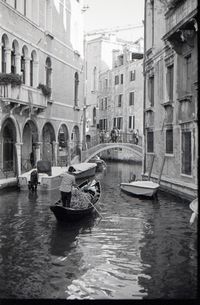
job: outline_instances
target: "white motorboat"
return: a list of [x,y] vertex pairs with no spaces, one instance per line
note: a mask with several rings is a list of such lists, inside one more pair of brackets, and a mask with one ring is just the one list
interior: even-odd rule
[[[50,170],[47,166],[43,166],[43,171],[42,169],[42,165],[38,170],[38,165],[37,168],[34,168],[29,171],[19,175],[18,180],[18,184],[20,188],[20,190],[26,190],[31,189],[31,174],[36,171],[37,173],[37,181],[36,185],[37,185],[36,189],[39,191],[48,191],[58,189],[60,185],[62,177],[61,176],[64,172],[68,171],[69,166],[67,167],[58,167],[54,166],[50,167]],[[75,176],[76,180],[89,177],[95,175],[96,169],[96,163],[82,163],[78,164],[73,164],[74,171],[72,174]],[[43,162],[44,163],[48,161],[37,161],[39,162]]]
[[155,183],[151,181],[132,181],[128,183],[125,182],[120,184],[120,188],[124,191],[130,193],[134,195],[140,196],[144,196],[151,197],[155,194],[160,186],[158,183]]
[[195,199],[191,202],[189,206],[193,213],[192,214],[190,218],[190,224],[192,225],[194,223],[198,216],[198,198]]

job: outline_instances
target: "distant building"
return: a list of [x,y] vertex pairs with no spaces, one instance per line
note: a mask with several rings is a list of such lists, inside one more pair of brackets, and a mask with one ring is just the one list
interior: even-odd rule
[[183,195],[192,198],[197,196],[197,172],[198,150],[197,107],[197,69],[198,65],[197,58],[197,0],[171,0],[166,1],[158,0],[145,0],[145,31],[144,74],[145,79],[144,98],[144,119],[145,133],[144,162],[143,175],[147,176],[154,158],[152,173],[151,176],[153,180],[157,180],[161,177],[161,186],[177,194]]
[[117,127],[121,134],[127,135],[129,142],[133,136],[133,131],[136,130],[141,137],[143,133],[143,58],[143,54],[141,48],[138,53],[137,44],[123,47],[123,50],[118,50],[114,49],[113,52],[112,69],[100,74],[100,81],[98,101],[99,107],[98,115],[99,123],[99,129],[108,131],[110,134],[112,127]]
[[[30,169],[31,163],[36,163],[38,159],[49,160],[53,165],[70,163],[72,158],[80,152],[82,128],[81,122],[83,98],[83,45],[82,0],[75,0],[71,5],[69,1],[49,0],[19,1],[0,1],[0,37],[1,41],[0,56],[0,172],[19,174]],[[30,163],[30,154],[32,159]]]

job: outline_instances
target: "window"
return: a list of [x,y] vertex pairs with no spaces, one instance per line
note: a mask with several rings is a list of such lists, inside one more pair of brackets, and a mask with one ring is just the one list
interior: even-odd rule
[[115,78],[115,85],[119,84],[119,75],[116,75]]
[[166,153],[169,154],[173,154],[173,129],[170,129],[166,130]]
[[30,65],[30,86],[33,86],[33,53],[31,54]]
[[105,79],[105,88],[108,88],[108,79]]
[[27,12],[27,5],[26,0],[24,0],[24,16],[26,16]]
[[122,105],[122,99],[123,95],[121,93],[118,97],[118,107],[121,107]]
[[191,175],[192,166],[192,162],[191,145],[191,131],[189,131],[185,130],[187,131],[182,131],[182,173],[187,175]]
[[94,106],[93,111],[93,126],[97,125],[96,124],[96,108]]
[[77,71],[74,76],[74,105],[77,106],[78,106],[78,93],[79,81],[79,77]]
[[15,75],[16,71],[15,56],[15,46],[13,42],[11,52],[11,73],[14,73]]
[[114,127],[118,126],[116,125],[117,119],[115,117],[113,120],[113,127]]
[[2,63],[1,61],[2,69],[2,73],[6,73],[6,55],[5,53],[6,49],[6,45],[4,37],[2,37],[1,46],[2,44],[1,48],[2,54]]
[[152,47],[154,43],[154,0],[151,0],[152,10],[152,18],[151,22],[152,24],[151,23],[152,29]]
[[154,135],[153,131],[148,131],[147,134],[147,152],[149,153],[153,153],[154,149]]
[[25,67],[25,53],[24,49],[22,49],[21,64],[21,69],[22,77],[22,81],[25,85],[25,72],[26,74]]
[[119,58],[118,59],[119,65],[123,65],[124,57],[125,56],[121,55],[117,57]]
[[123,84],[123,74],[121,74],[121,84]]
[[107,109],[107,96],[104,101],[104,109]]
[[105,109],[103,107],[103,103],[104,105],[103,99],[101,99],[100,107],[100,111],[101,110]]
[[129,103],[130,107],[132,105],[134,105],[134,92],[130,92],[129,95]]
[[123,119],[122,117],[118,117],[117,120],[117,126],[115,126],[119,129],[122,129],[123,125],[122,127]]
[[135,116],[129,116],[129,129],[135,129]]
[[17,0],[14,0],[14,8],[17,9]]
[[96,75],[97,71],[96,67],[94,67],[93,72],[93,78],[92,91],[95,92],[96,90]]
[[192,67],[191,54],[186,57],[185,58],[185,68],[186,82],[185,87],[186,91],[186,94],[191,93],[191,79],[192,69],[191,69]]
[[46,63],[46,84],[50,89],[51,87],[51,75],[52,71],[51,64],[51,59],[48,57],[47,56]]
[[136,74],[135,70],[131,71],[130,72],[130,81],[134,81],[135,79],[135,74]]
[[152,108],[154,105],[154,76],[150,76],[152,77],[149,77],[149,83],[148,81],[149,86],[148,91],[149,95],[149,99],[150,105]]
[[167,83],[167,87],[168,99],[171,101],[173,101],[173,90],[174,74],[174,66],[172,65],[170,66],[168,66],[167,69],[167,77],[166,79]]

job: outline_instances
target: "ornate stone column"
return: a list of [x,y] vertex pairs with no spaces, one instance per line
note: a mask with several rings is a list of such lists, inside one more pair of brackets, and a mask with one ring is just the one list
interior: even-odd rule
[[59,143],[55,141],[53,141],[53,162],[54,160],[53,164],[54,162],[56,167],[57,166],[58,152],[58,145]]
[[25,58],[25,85],[31,86],[30,85],[30,58],[26,57]]
[[37,161],[41,160],[41,148],[42,142],[36,142],[35,145],[35,155],[36,161],[35,159],[35,164],[37,164]]
[[0,41],[0,74],[2,71],[2,44]]
[[23,143],[18,143],[20,142],[16,143],[15,142],[16,154],[17,170],[17,175],[21,175],[21,167],[22,151],[22,147]]
[[39,67],[38,63],[39,65],[38,61],[33,61],[33,87],[36,88],[37,88],[38,84],[38,68]]
[[69,141],[68,144],[68,165],[71,165],[71,154],[72,142]]
[[21,54],[20,53],[16,53],[15,56],[15,61],[16,73],[20,75],[21,73]]
[[5,51],[6,65],[6,73],[11,73],[11,49],[7,48]]

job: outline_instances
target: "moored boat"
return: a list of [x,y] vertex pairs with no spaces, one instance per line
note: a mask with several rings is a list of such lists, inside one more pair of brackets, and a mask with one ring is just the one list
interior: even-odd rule
[[139,196],[144,196],[151,197],[156,194],[157,191],[160,185],[151,181],[132,181],[128,183],[125,182],[120,184],[120,189],[128,193]]
[[82,163],[70,165],[74,168],[74,171],[71,173],[75,176],[76,180],[90,177],[94,176],[96,171],[96,163],[92,163],[82,162]]
[[91,215],[95,210],[96,209],[95,205],[99,202],[100,198],[101,192],[100,182],[95,179],[91,181],[87,181],[81,184],[78,189],[84,193],[86,194],[90,194],[90,199],[89,199],[87,207],[83,208],[78,207],[80,206],[72,207],[63,207],[61,202],[60,200],[55,203],[55,204],[50,206],[50,209],[54,214],[57,220],[57,221],[66,222],[71,222],[78,221],[86,217],[91,216]]
[[97,155],[95,156],[88,161],[90,163],[96,163],[97,167],[96,165],[96,170],[97,172],[101,171],[107,167],[107,166],[104,160],[102,159]]
[[[32,185],[31,177],[33,172],[37,171],[37,182],[36,187],[37,191],[48,191],[58,189],[61,183],[61,179],[62,179],[61,175],[65,172],[68,171],[69,166],[65,167],[51,166],[49,161],[38,161],[37,166],[36,168],[31,169],[31,170],[20,175],[19,175],[18,179],[18,183],[20,190],[26,190],[31,189],[31,183]],[[79,164],[73,164],[74,171],[73,174],[77,180],[89,177],[94,176],[96,171],[96,163],[81,163]]]
[[195,199],[191,202],[189,206],[193,213],[192,214],[190,218],[190,223],[191,225],[194,224],[196,219],[197,219],[198,215],[198,198]]

